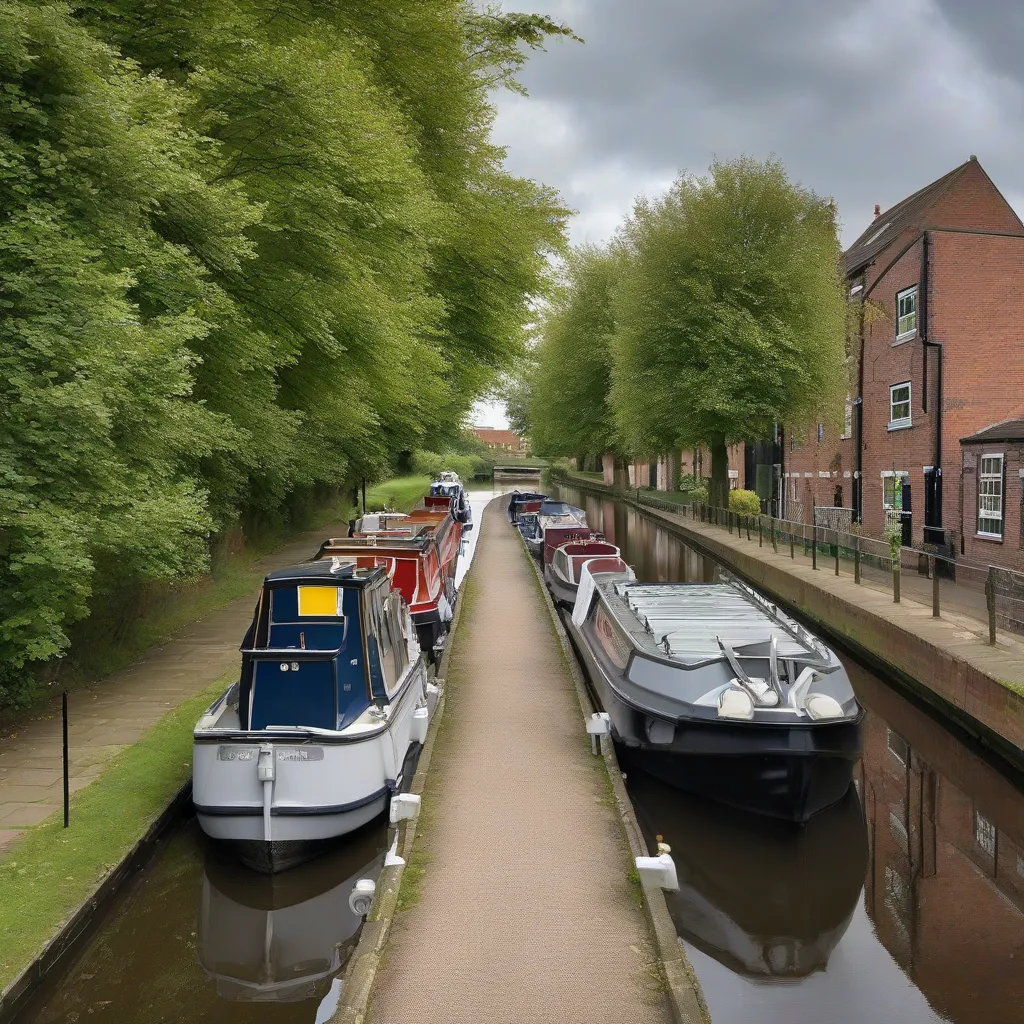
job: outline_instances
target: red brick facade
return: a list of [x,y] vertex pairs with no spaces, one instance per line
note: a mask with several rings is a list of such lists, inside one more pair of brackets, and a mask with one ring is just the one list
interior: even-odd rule
[[[864,328],[854,346],[853,399],[860,385],[861,516],[865,532],[877,535],[884,531],[887,476],[891,501],[894,481],[908,481],[912,544],[943,539],[952,553],[987,562],[1020,567],[1019,503],[1013,531],[1010,520],[1000,544],[975,538],[976,483],[961,476],[960,440],[990,425],[1024,414],[1024,226],[974,158],[878,218],[846,254],[850,296],[863,302]],[[841,439],[834,428],[811,427],[802,448],[787,438],[785,456],[786,516],[811,522],[815,505],[854,504],[858,427],[855,408],[849,438]],[[937,466],[941,469],[941,520],[936,506],[929,510],[929,532],[925,536],[927,476]],[[898,296],[906,289],[915,289],[913,321],[906,316],[899,331]]]

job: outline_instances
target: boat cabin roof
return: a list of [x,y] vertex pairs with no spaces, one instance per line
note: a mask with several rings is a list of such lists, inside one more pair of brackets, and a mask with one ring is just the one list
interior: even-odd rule
[[264,586],[280,586],[294,583],[306,586],[321,583],[325,585],[348,587],[357,589],[365,587],[387,575],[382,567],[366,568],[358,568],[354,559],[341,557],[325,557],[309,562],[276,570],[265,576]]
[[736,649],[769,643],[775,636],[778,658],[803,660],[823,657],[818,644],[808,632],[750,589],[732,580],[708,584],[644,584],[613,578],[608,590],[619,599],[640,627],[629,630],[638,641],[645,632],[661,652],[682,661],[699,662],[723,656],[719,639]]

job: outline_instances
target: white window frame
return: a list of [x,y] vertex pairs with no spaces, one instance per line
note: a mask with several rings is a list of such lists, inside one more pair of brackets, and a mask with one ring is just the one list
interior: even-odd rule
[[[898,292],[896,296],[896,341],[912,338],[917,332],[918,316],[918,306],[917,297],[918,287],[915,285]],[[901,313],[901,305],[903,300],[913,296],[913,311],[908,313]],[[908,327],[905,322],[911,322]]]
[[[980,456],[978,464],[978,480],[977,535],[984,538],[1003,540],[1005,525],[1004,517],[1005,505],[1004,482],[1004,470],[1005,462],[1004,453],[985,453]],[[986,509],[983,517],[982,500],[986,498],[998,500],[998,511],[993,508]],[[998,521],[999,527],[998,532],[982,528],[982,518],[992,522]],[[997,471],[985,471],[986,460],[995,461],[998,467]],[[982,490],[985,482],[996,485],[997,489],[986,493]]]
[[987,856],[994,858],[996,851],[998,839],[998,831],[995,825],[975,809],[975,842]]
[[[912,426],[912,382],[908,380],[890,386],[890,418],[887,429],[891,431]],[[897,390],[907,388],[907,395],[906,400],[894,401],[894,394]],[[905,416],[894,417],[895,407],[906,405],[907,412]]]
[[[881,472],[882,482],[882,501],[883,509],[888,512],[895,512],[895,503],[888,503],[885,499],[885,486],[887,478],[895,478],[901,481],[909,479],[909,471],[894,471],[889,470]],[[895,487],[895,481],[893,485]]]

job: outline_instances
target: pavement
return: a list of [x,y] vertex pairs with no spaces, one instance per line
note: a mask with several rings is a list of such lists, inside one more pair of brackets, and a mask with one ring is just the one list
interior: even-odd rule
[[[134,664],[90,686],[69,693],[69,787],[72,795],[95,780],[115,755],[137,741],[173,708],[209,687],[240,662],[239,645],[252,618],[257,591],[211,613],[187,627],[167,643],[151,649]],[[25,830],[63,808],[62,763],[62,723],[58,701],[51,708],[50,716],[25,722],[11,736],[0,739],[0,853]],[[263,574],[310,558],[335,526],[308,533],[253,564]]]
[[367,1016],[376,1024],[538,1024],[550,1022],[661,1024],[671,1018],[643,913],[628,883],[630,857],[601,759],[591,756],[574,687],[523,549],[498,500],[489,503],[481,525],[472,575],[446,683],[446,711],[434,748],[416,853],[426,852],[426,867],[418,900],[395,920]]

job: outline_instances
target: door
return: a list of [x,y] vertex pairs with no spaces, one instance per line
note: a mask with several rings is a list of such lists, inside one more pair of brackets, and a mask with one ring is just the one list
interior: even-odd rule
[[925,534],[924,539],[926,543],[941,545],[945,543],[944,532],[941,521],[941,507],[942,501],[941,486],[942,480],[941,475],[932,468],[926,468],[924,475],[925,497],[924,520]]
[[658,465],[657,461],[649,462],[648,483],[650,489],[657,489],[658,477]]

